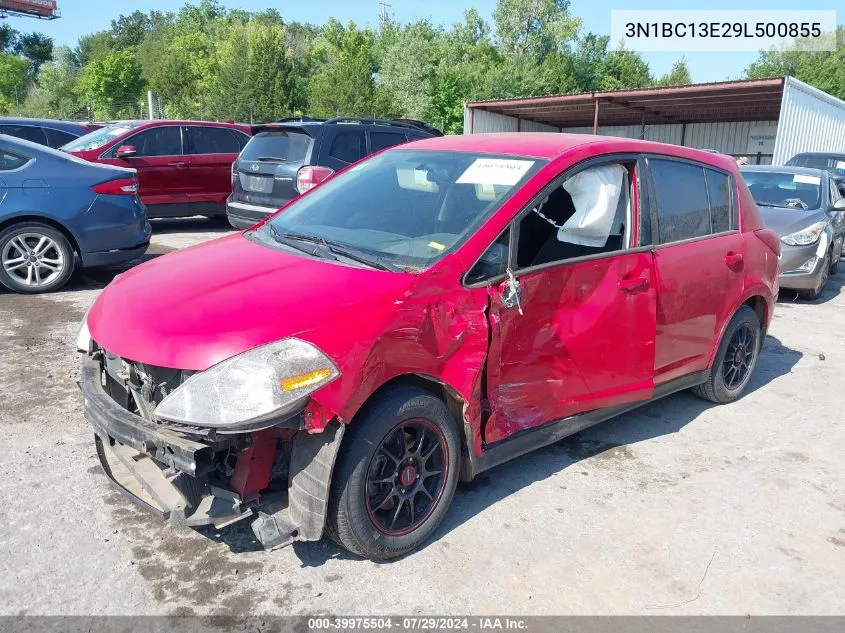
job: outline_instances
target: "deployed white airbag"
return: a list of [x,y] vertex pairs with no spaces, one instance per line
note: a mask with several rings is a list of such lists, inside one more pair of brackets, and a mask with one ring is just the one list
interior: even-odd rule
[[557,240],[585,246],[598,247],[605,246],[614,222],[626,172],[625,168],[618,164],[599,166],[587,169],[566,180],[562,186],[571,196],[576,212],[559,228]]

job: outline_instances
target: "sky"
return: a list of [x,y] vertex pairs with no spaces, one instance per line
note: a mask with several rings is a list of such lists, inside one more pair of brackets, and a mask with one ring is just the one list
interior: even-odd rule
[[[108,28],[112,19],[135,10],[176,10],[185,4],[185,0],[150,0],[131,2],[108,0],[58,0],[62,18],[49,22],[41,22],[30,18],[10,17],[7,21],[13,28],[25,32],[38,30],[52,37],[56,43],[73,47],[82,35]],[[345,22],[351,20],[361,25],[377,26],[379,13],[379,0],[326,0],[311,2],[296,0],[223,0],[225,7],[249,10],[276,8],[286,20],[321,24],[331,16]],[[643,53],[656,77],[668,72],[679,57],[685,56],[694,83],[742,78],[745,68],[758,56],[752,52],[724,52],[700,53]],[[609,35],[611,8],[644,10],[665,9],[760,9],[759,2],[728,2],[716,0],[679,2],[662,0],[637,0],[635,7],[632,2],[607,3],[594,0],[571,0],[571,14],[582,18],[584,30]],[[433,23],[448,25],[461,20],[465,9],[475,6],[490,22],[497,0],[388,0],[392,6],[388,9],[400,23],[428,17]],[[804,4],[792,0],[766,0],[765,9],[836,9],[842,0],[810,0]],[[837,15],[838,23],[842,23],[845,16]]]

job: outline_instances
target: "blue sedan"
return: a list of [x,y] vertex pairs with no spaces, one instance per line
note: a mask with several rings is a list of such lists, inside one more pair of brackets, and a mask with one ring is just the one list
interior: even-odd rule
[[0,134],[0,284],[16,292],[29,293],[47,292],[60,288],[71,277],[78,257],[83,267],[103,266],[125,262],[141,256],[148,248],[151,231],[145,208],[137,194],[136,170],[91,163],[48,147]]

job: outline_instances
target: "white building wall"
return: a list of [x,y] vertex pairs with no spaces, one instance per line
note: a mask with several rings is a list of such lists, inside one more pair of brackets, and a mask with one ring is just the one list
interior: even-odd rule
[[529,132],[559,132],[560,128],[528,120],[519,120],[514,117],[494,113],[479,109],[472,110],[465,107],[464,112],[464,134],[477,133],[514,132],[518,131]]
[[845,152],[845,102],[789,76],[785,85],[775,144],[773,163],[779,165],[786,163],[791,157],[800,152],[816,151]]

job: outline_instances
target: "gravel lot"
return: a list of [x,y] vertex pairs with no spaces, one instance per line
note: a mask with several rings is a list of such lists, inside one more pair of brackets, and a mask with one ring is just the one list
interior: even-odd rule
[[[115,272],[80,274],[62,293],[29,297],[0,292],[0,428],[4,453],[0,466],[0,614],[419,614],[845,614],[845,436],[843,394],[845,383],[845,272],[832,279],[825,298],[813,304],[782,297],[749,394],[736,404],[716,408],[684,392],[498,468],[461,487],[443,525],[425,549],[390,563],[378,564],[353,558],[329,542],[300,544],[268,554],[258,549],[247,524],[218,531],[176,530],[139,510],[111,488],[99,467],[76,385],[79,362],[73,343],[83,313]],[[223,223],[195,219],[156,222],[150,257],[227,233]]]

